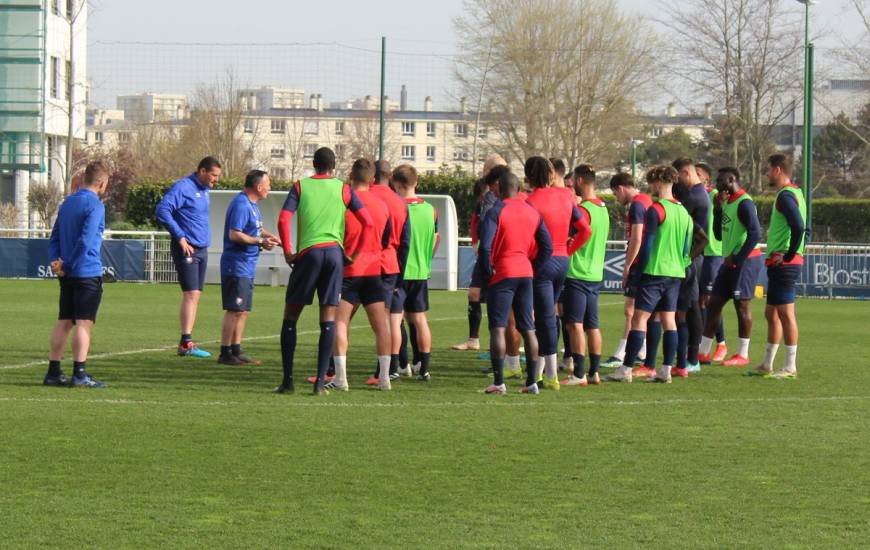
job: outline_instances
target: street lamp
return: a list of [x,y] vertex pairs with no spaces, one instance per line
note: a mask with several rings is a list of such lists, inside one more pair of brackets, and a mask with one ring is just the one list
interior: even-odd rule
[[638,146],[644,143],[642,140],[637,140],[633,138],[630,140],[631,154],[630,152],[631,173],[633,182],[636,178],[637,152],[637,146]]
[[812,150],[813,102],[813,75],[814,47],[810,39],[810,7],[816,0],[796,0],[805,6],[805,39],[804,43],[805,55],[804,78],[804,98],[802,160],[802,186],[806,204],[807,226],[812,228]]

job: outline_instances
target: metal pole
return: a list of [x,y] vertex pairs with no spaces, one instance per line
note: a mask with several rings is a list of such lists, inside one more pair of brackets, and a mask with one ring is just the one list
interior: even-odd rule
[[379,141],[378,158],[382,160],[384,156],[384,144],[385,122],[385,111],[386,107],[384,99],[385,93],[385,75],[386,53],[386,38],[382,36],[381,53],[380,88],[380,98],[379,102],[380,106],[379,119]]
[[805,94],[807,99],[807,131],[805,147],[806,147],[806,177],[804,191],[806,206],[806,217],[807,235],[806,239],[809,243],[813,226],[812,219],[813,172],[813,138],[812,134],[813,120],[814,115],[813,110],[813,88],[814,66],[814,46],[811,42],[808,47],[808,86]]
[[636,162],[637,144],[636,140],[632,138],[630,142],[631,146],[630,160],[631,166],[631,175],[633,182],[636,178]]
[[811,90],[812,86],[811,73],[810,15],[810,0],[802,0],[805,6],[805,43],[804,92],[802,162],[802,168],[801,183],[805,199],[807,203],[807,212],[809,216],[809,207],[811,187],[811,170],[812,154],[811,150],[812,112],[812,97]]

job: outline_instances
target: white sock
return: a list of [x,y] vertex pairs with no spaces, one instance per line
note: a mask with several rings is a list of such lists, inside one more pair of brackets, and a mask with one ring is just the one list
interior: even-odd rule
[[750,343],[750,338],[739,338],[738,353],[741,357],[747,358],[749,357]]
[[699,353],[703,355],[709,355],[713,344],[713,339],[702,336],[699,347]]
[[670,376],[672,367],[669,365],[662,365],[660,368],[659,372],[660,378],[666,378]]
[[346,379],[346,356],[334,356],[335,372],[335,381],[336,385],[342,386],[347,384]]
[[631,374],[633,368],[622,365],[618,368],[619,373],[623,375],[627,375]]
[[785,354],[784,369],[788,371],[792,372],[796,371],[796,358],[798,345],[793,346],[785,345]]
[[765,356],[763,364],[764,368],[768,369],[768,370],[772,369],[774,360],[778,350],[780,344],[771,343],[767,343],[766,346]]
[[619,360],[623,360],[624,358],[627,343],[627,339],[621,339],[618,345],[616,350],[612,356],[619,359]]
[[521,369],[520,359],[520,355],[514,356],[507,355],[505,363],[509,370],[514,371]]
[[645,337],[640,350],[638,353],[637,358],[640,361],[645,361],[646,357],[646,339]]
[[545,375],[547,379],[552,379],[556,378],[558,374],[557,354],[552,355],[548,355],[543,358],[545,369]]
[[469,343],[479,344],[479,338],[470,338],[468,339]]
[[545,360],[543,357],[539,357],[535,363],[536,372],[535,373],[535,381],[539,380],[542,378],[545,366]]
[[379,369],[379,381],[389,381],[389,372],[391,357],[388,355],[378,355],[377,358]]

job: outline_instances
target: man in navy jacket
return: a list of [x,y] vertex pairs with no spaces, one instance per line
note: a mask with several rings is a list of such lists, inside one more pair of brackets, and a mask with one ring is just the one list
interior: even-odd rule
[[174,183],[161,200],[156,209],[156,218],[170,232],[172,239],[170,250],[183,294],[180,311],[181,337],[178,348],[178,355],[204,358],[211,357],[210,353],[198,348],[192,338],[199,300],[204,286],[208,259],[208,249],[211,238],[209,220],[209,191],[219,181],[222,167],[217,159],[209,156],[201,160],[196,172]]

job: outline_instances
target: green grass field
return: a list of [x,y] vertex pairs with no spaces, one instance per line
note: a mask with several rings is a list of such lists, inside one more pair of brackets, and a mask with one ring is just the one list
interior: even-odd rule
[[[669,385],[613,384],[524,397],[515,380],[507,397],[484,396],[477,354],[447,351],[466,334],[464,293],[432,294],[433,381],[428,385],[402,380],[390,394],[367,389],[362,383],[374,363],[371,333],[361,325],[353,333],[349,393],[312,398],[307,387],[291,396],[269,394],[280,378],[278,339],[284,289],[257,287],[246,348],[266,362],[262,367],[232,368],[175,355],[178,291],[174,285],[107,284],[88,369],[111,386],[106,391],[42,388],[48,337],[56,313],[57,285],[51,282],[0,281],[3,347],[0,369],[0,533],[3,547],[399,547],[403,548],[674,547],[860,547],[870,540],[870,366],[866,349],[870,308],[866,303],[803,300],[798,304],[802,331],[798,381],[742,378],[740,370],[713,366],[696,377]],[[219,288],[210,286],[205,292],[195,337],[215,352],[220,318]],[[316,318],[309,311],[301,325],[298,373],[310,374],[316,349]],[[621,326],[621,296],[602,297],[606,353],[612,350]],[[757,301],[752,356],[762,357],[765,332],[761,301]],[[737,335],[729,312],[729,336]]]

